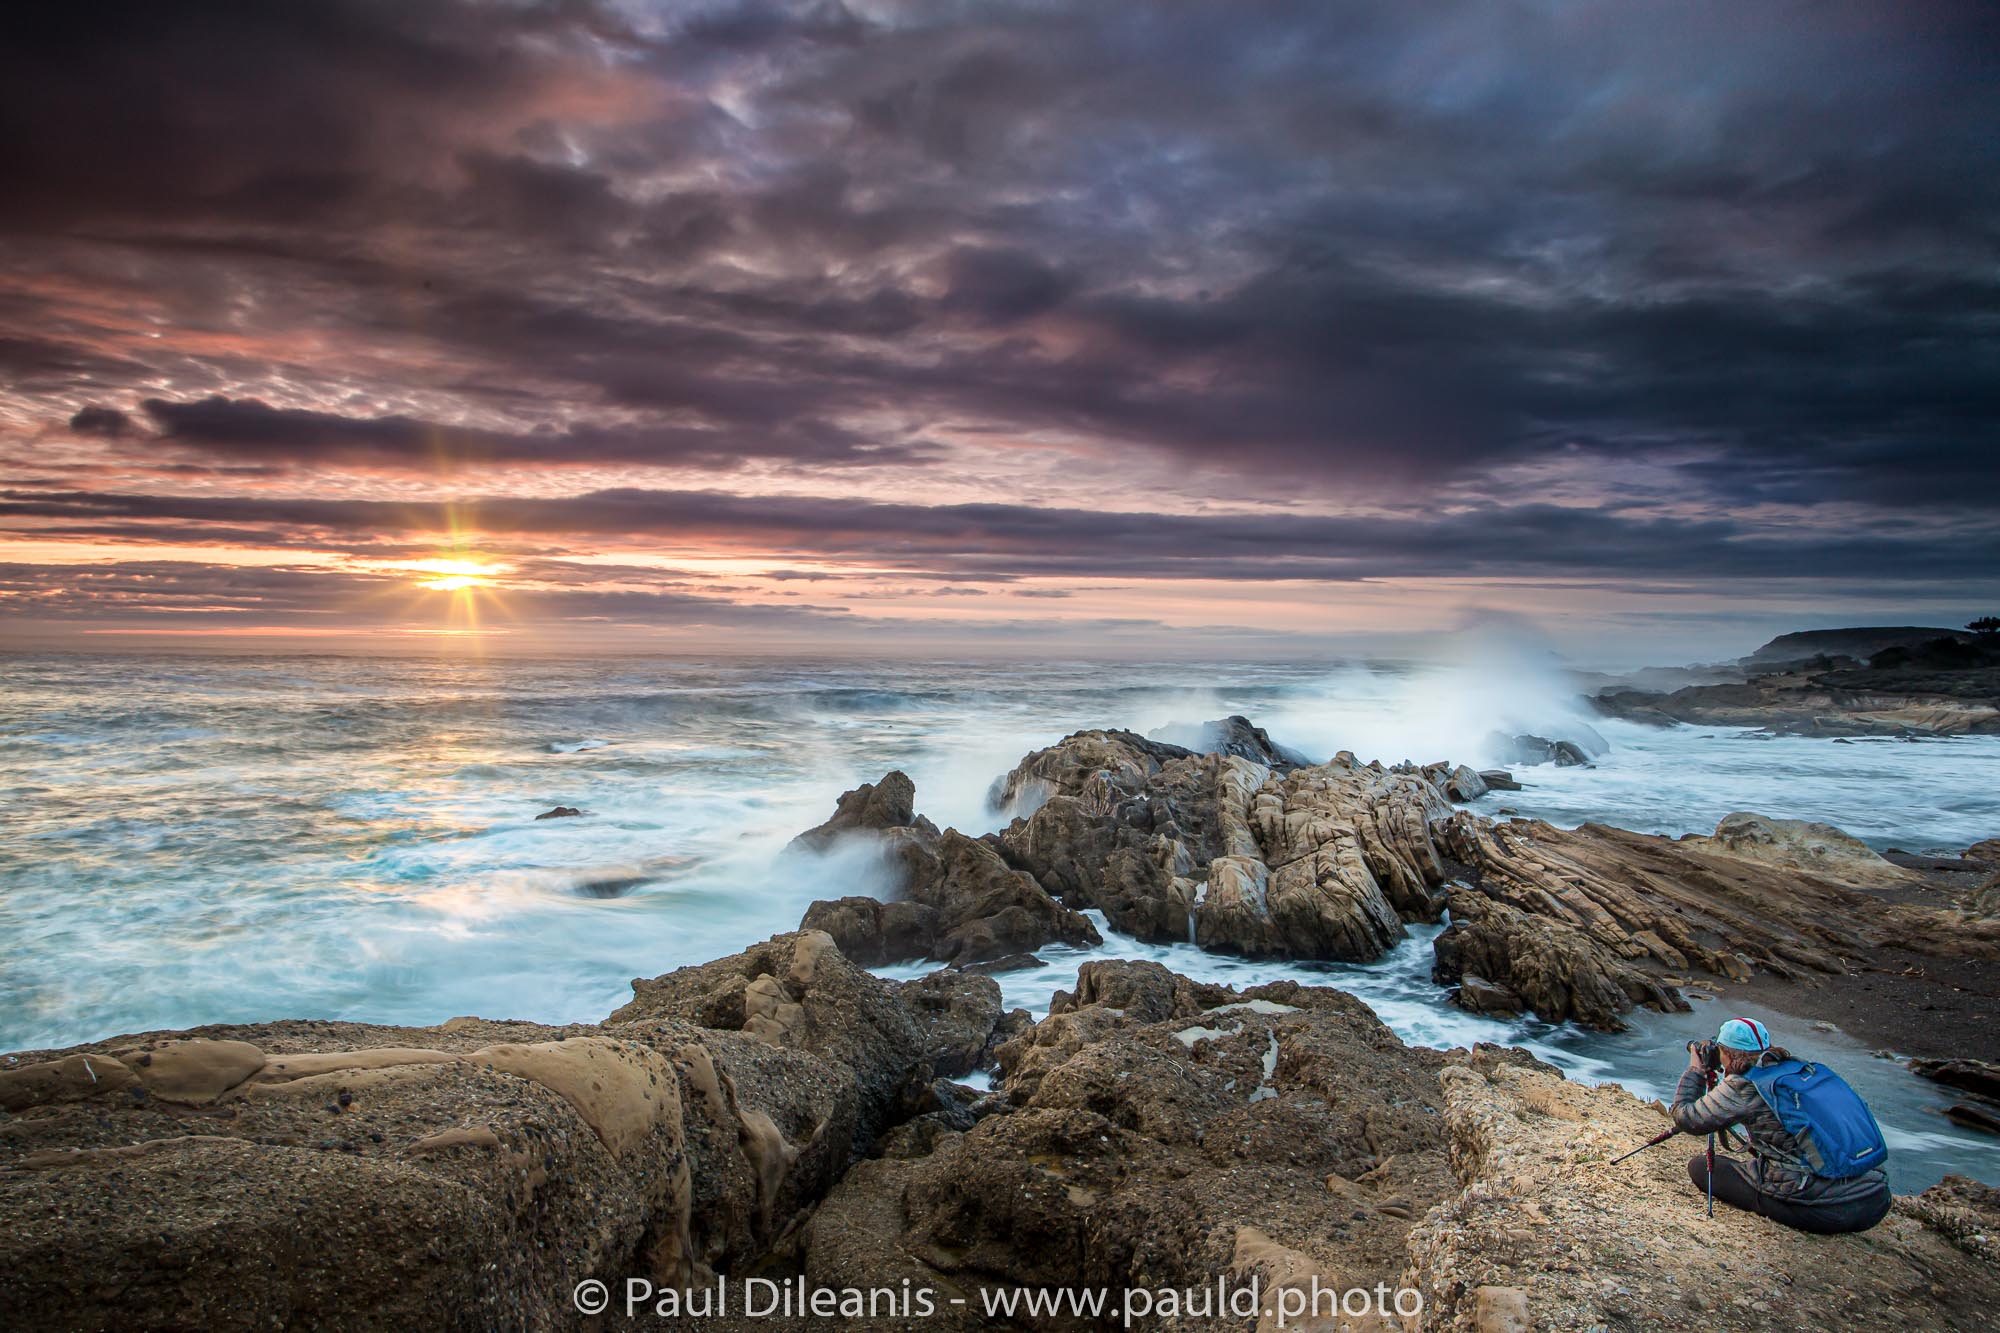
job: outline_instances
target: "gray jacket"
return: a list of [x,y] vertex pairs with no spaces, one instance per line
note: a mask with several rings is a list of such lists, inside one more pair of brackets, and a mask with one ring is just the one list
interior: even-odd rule
[[[1886,1172],[1880,1168],[1847,1179],[1818,1177],[1805,1165],[1799,1139],[1788,1131],[1749,1079],[1741,1076],[1723,1076],[1713,1090],[1707,1090],[1704,1071],[1690,1067],[1681,1077],[1671,1109],[1672,1120],[1684,1132],[1700,1135],[1736,1128],[1749,1140],[1753,1173],[1761,1190],[1798,1203],[1842,1203],[1871,1196],[1888,1188]],[[1761,1056],[1759,1065],[1779,1062],[1793,1057],[1775,1047]]]

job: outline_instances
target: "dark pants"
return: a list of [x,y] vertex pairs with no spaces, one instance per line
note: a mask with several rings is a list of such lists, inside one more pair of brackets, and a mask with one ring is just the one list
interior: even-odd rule
[[[1829,1234],[1865,1231],[1880,1222],[1890,1209],[1892,1196],[1886,1184],[1874,1193],[1835,1203],[1820,1203],[1773,1195],[1761,1189],[1749,1164],[1718,1154],[1714,1175],[1714,1199],[1744,1211],[1756,1213],[1793,1229],[1820,1234]],[[1694,1155],[1688,1162],[1688,1173],[1697,1190],[1706,1193],[1709,1179],[1705,1152]]]

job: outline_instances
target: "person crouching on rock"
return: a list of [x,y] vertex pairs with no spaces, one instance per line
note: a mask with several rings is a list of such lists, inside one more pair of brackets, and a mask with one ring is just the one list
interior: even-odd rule
[[1705,1152],[1691,1157],[1687,1168],[1696,1190],[1705,1193],[1713,1186],[1713,1199],[1802,1231],[1825,1234],[1867,1231],[1891,1209],[1891,1193],[1883,1166],[1888,1150],[1873,1116],[1855,1092],[1826,1066],[1796,1060],[1786,1050],[1773,1046],[1766,1026],[1753,1020],[1733,1018],[1723,1023],[1715,1041],[1689,1042],[1690,1062],[1679,1082],[1670,1114],[1678,1128],[1693,1135],[1722,1134],[1736,1128],[1749,1140],[1749,1162]]

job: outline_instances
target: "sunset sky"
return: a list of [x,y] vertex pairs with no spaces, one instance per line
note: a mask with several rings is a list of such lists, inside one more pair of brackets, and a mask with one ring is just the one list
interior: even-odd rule
[[19,646],[394,650],[459,639],[508,650],[1277,655],[1394,649],[1487,612],[1529,617],[1578,660],[1610,665],[1734,655],[1785,629],[1844,623],[1956,622],[2000,608],[2000,28],[1991,3],[1640,4],[1629,0],[1151,3],[165,3],[8,6],[0,32],[0,635]]

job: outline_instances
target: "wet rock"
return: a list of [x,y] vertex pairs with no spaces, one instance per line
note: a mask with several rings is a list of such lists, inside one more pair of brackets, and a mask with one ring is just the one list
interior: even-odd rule
[[557,806],[549,810],[538,814],[533,818],[537,821],[560,818],[566,818],[581,817],[584,812],[577,808],[565,806]]
[[2000,838],[1993,838],[1974,843],[1964,851],[1964,859],[1979,862],[1986,865],[2000,866]]
[[1504,764],[1516,766],[1534,766],[1542,764],[1553,764],[1559,766],[1588,766],[1593,754],[1604,753],[1609,745],[1591,732],[1584,743],[1566,739],[1552,739],[1530,734],[1507,735],[1495,732],[1488,737],[1485,748],[1491,756]]
[[1972,1058],[1938,1059],[1920,1059],[1909,1060],[1909,1070],[1919,1076],[2000,1102],[2000,1064]]
[[1499,1002],[1506,1009],[1528,1008],[1546,1022],[1574,1021],[1608,1031],[1624,1028],[1623,1015],[1638,1004],[1664,1010],[1688,1008],[1677,993],[1593,943],[1585,933],[1565,923],[1531,914],[1471,891],[1456,891],[1450,899],[1451,924],[1435,940],[1434,980],[1458,987],[1453,1002],[1476,1012],[1493,1012],[1482,1005]]
[[933,1074],[948,1078],[962,1075],[992,1063],[991,1045],[1003,1012],[1000,987],[992,978],[944,969],[897,986],[896,997],[910,1013],[923,1037],[925,1060]]
[[825,851],[845,835],[857,833],[881,833],[888,830],[910,828],[935,837],[936,827],[914,812],[915,789],[913,781],[899,770],[892,770],[876,783],[866,784],[844,793],[837,799],[835,814],[822,824],[799,835],[792,841],[791,847],[811,851]]
[[1788,868],[1808,871],[1849,884],[1891,886],[1907,883],[1912,876],[1905,870],[1890,863],[1863,842],[1830,825],[1800,820],[1775,819],[1740,811],[1726,816],[1718,823],[1712,841],[1717,848],[1737,856]]
[[1956,1104],[1945,1108],[1945,1116],[1956,1124],[1990,1134],[2000,1135],[2000,1114],[1994,1110],[1967,1104]]
[[994,840],[970,838],[951,828],[942,832],[913,811],[914,786],[905,775],[892,771],[880,783],[845,794],[833,819],[794,840],[794,846],[820,851],[838,839],[867,840],[882,857],[893,897],[887,902],[857,897],[812,902],[800,927],[829,933],[847,956],[871,965],[924,958],[961,965],[1027,953],[1052,942],[1084,947],[1101,942],[1092,922],[1053,899],[1031,875],[1008,864]]
[[1455,1004],[1471,1012],[1500,1017],[1516,1016],[1528,1007],[1516,993],[1507,987],[1496,984],[1479,975],[1467,973],[1460,976],[1457,991],[1452,998]]
[[1479,770],[1478,775],[1490,791],[1515,791],[1524,790],[1523,785],[1514,778],[1512,774],[1503,769]]
[[1072,905],[1098,907],[1119,929],[1150,941],[1190,940],[1204,947],[1254,956],[1365,960],[1378,956],[1402,936],[1402,920],[1433,920],[1444,901],[1439,889],[1447,875],[1430,830],[1450,815],[1449,803],[1420,773],[1359,764],[1346,755],[1332,763],[1280,773],[1242,758],[1198,754],[1164,760],[1120,750],[1120,767],[1090,767],[1105,757],[1103,733],[1081,733],[1070,758],[1044,751],[1037,771],[1064,773],[1063,783],[1027,818],[1016,820],[1000,837],[1007,856]]
[[1299,752],[1273,742],[1266,731],[1241,715],[1231,716],[1193,726],[1179,725],[1158,729],[1150,733],[1147,739],[1184,747],[1192,752],[1242,758],[1279,771],[1308,765],[1311,761]]

